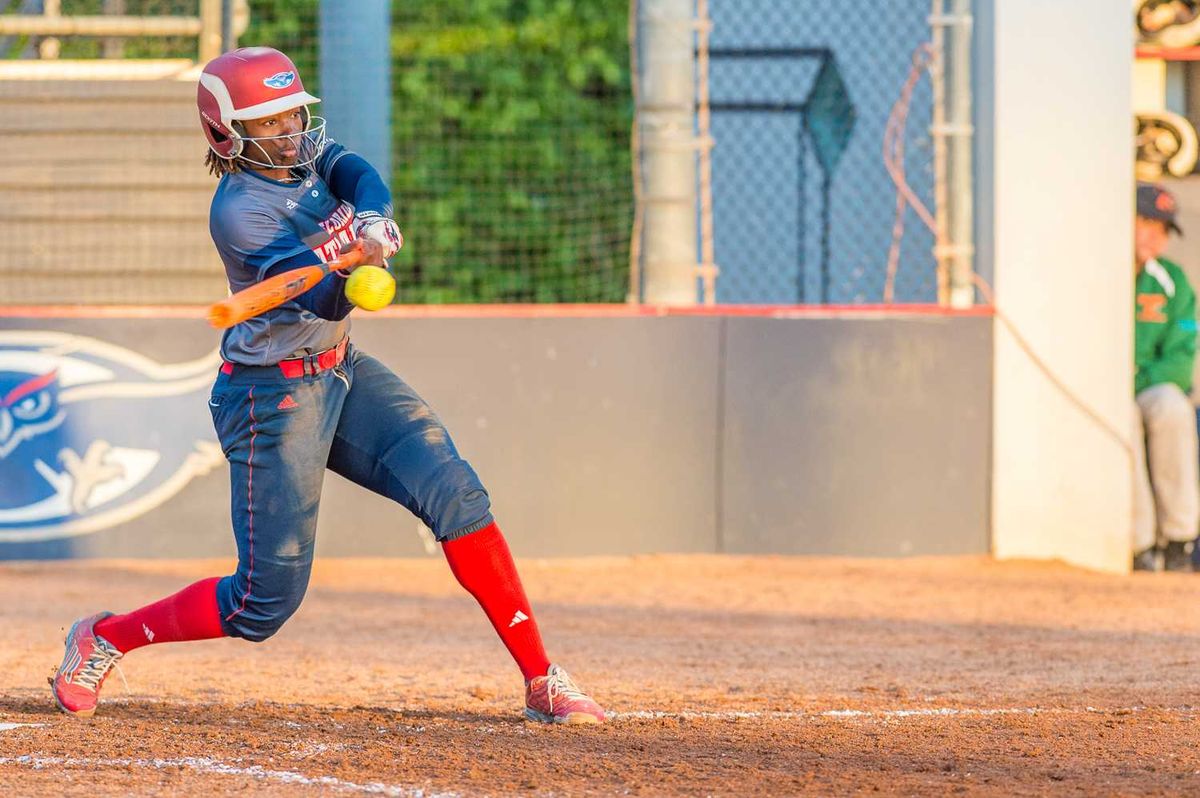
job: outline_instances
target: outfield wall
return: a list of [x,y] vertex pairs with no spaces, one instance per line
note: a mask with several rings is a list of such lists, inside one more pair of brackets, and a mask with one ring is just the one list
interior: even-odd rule
[[[515,316],[499,311],[432,317],[398,311],[355,322],[354,340],[415,386],[438,412],[491,491],[497,515],[517,553],[528,556],[692,552],[878,555],[983,553],[988,551],[992,321],[983,314],[962,316],[797,310],[716,316],[580,309]],[[0,461],[0,558],[231,556],[227,475],[205,408],[217,338],[192,309],[155,319],[93,309],[108,318],[0,316],[0,394],[31,383],[52,364],[60,377],[51,389],[66,421],[18,442]],[[410,556],[435,551],[407,512],[330,474],[325,484],[317,551],[334,556]]]

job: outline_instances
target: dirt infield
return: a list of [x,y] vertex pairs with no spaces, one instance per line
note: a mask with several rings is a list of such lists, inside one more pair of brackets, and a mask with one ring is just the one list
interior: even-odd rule
[[552,655],[616,715],[602,728],[547,728],[520,720],[520,678],[483,616],[438,560],[319,560],[306,604],[279,635],[262,645],[226,640],[145,648],[124,660],[128,691],[114,674],[96,718],[83,722],[55,712],[44,681],[60,658],[62,633],[76,616],[98,609],[124,610],[229,567],[229,562],[148,562],[0,564],[0,792],[6,795],[221,794],[451,796],[500,795],[693,795],[889,793],[911,795],[1200,795],[1200,611],[1200,576],[1144,575],[1118,579],[1040,563],[1001,564],[970,558],[883,561],[697,556],[654,556],[520,563]]

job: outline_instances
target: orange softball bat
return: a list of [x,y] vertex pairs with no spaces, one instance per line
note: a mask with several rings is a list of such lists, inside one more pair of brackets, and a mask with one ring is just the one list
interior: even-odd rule
[[333,260],[322,264],[304,267],[280,274],[241,290],[227,298],[210,306],[207,315],[209,323],[217,329],[226,329],[278,306],[315,287],[329,272],[358,266],[367,255],[359,241],[354,246]]

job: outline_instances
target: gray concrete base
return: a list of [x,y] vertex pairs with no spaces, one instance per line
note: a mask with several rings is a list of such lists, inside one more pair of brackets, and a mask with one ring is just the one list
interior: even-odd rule
[[[518,554],[527,556],[691,552],[885,555],[987,552],[992,323],[986,318],[907,317],[778,319],[698,316],[694,317],[365,319],[355,322],[354,341],[393,368],[428,399],[489,488],[501,526]],[[51,557],[183,557],[235,555],[228,524],[227,468],[219,464],[159,506],[115,525],[80,535],[0,543],[0,559]],[[407,556],[436,551],[407,511],[329,474],[319,517],[318,552],[335,556]],[[117,346],[167,365],[198,358],[215,347],[216,335],[194,319],[0,319],[0,331],[64,331]],[[173,427],[150,409],[144,421],[168,450]],[[77,432],[78,448],[106,434],[102,415]],[[20,448],[0,462],[0,480],[18,478]],[[204,413],[205,389],[171,412]]]

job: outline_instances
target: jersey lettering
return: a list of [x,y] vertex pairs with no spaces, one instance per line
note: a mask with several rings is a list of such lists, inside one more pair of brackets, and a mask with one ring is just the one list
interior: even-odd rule
[[1136,298],[1139,309],[1136,319],[1142,322],[1163,323],[1169,320],[1163,312],[1168,297],[1160,294],[1138,294]]
[[353,206],[343,201],[328,218],[318,223],[321,227],[330,237],[325,243],[312,250],[322,262],[328,262],[336,258],[344,246],[353,240],[351,229],[354,217],[354,210]]
[[[315,262],[332,262],[353,239],[354,205],[335,194],[326,181],[333,161],[345,152],[339,145],[329,144],[314,168],[305,172],[303,181],[287,183],[267,179],[250,171],[229,174],[222,178],[213,199],[210,227],[234,291],[257,283],[275,263],[300,256]],[[221,350],[226,360],[247,365],[270,365],[301,350],[321,351],[335,345],[346,333],[350,322],[321,319],[291,301],[226,331]],[[293,296],[298,286],[284,287],[285,295]]]

